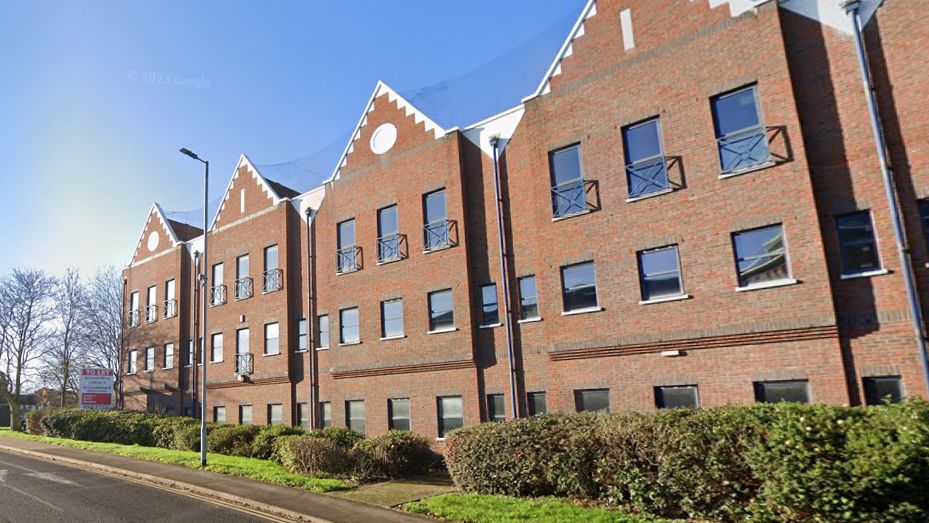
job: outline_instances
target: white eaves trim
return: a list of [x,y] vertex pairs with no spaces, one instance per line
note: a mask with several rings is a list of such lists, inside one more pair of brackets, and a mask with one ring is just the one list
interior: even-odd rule
[[491,157],[493,156],[493,148],[490,142],[491,138],[495,137],[499,138],[498,153],[502,153],[519,124],[525,111],[524,105],[520,105],[504,111],[467,127],[462,131],[463,135],[480,148],[482,152]]
[[220,216],[229,198],[230,192],[234,182],[238,177],[240,167],[246,166],[252,174],[253,179],[256,179],[264,192],[273,200],[274,205],[280,203],[283,199],[273,188],[261,174],[247,156],[243,153],[238,161],[225,191],[220,205],[215,214],[208,230],[212,231]]
[[[162,208],[157,202],[153,202],[146,221],[141,232],[139,241],[132,257],[132,261],[136,259],[143,244],[145,237],[145,232],[152,219],[152,215],[157,216],[163,227],[167,232],[172,242],[172,246],[176,246],[180,243],[179,239],[170,224]],[[130,265],[132,263],[130,259]]]
[[367,123],[367,116],[374,108],[374,103],[377,98],[384,94],[388,95],[388,102],[397,101],[398,107],[403,110],[407,116],[413,115],[417,124],[424,123],[426,130],[433,132],[436,140],[449,132],[437,124],[386,84],[379,79],[351,136],[337,163],[332,175],[325,183],[331,182],[339,178],[341,168],[346,165],[347,156],[354,150],[354,144],[361,136],[361,130]]
[[325,185],[318,187],[310,190],[295,197],[291,198],[291,203],[298,212],[302,220],[306,221],[306,214],[309,209],[310,213],[311,222],[315,217],[316,212],[320,207],[326,193]]
[[573,43],[575,39],[585,35],[584,22],[589,18],[597,14],[596,7],[596,0],[589,0],[583,10],[555,58],[535,92],[521,100],[524,102],[550,92],[550,82],[553,77],[561,74],[561,64],[563,60],[573,54]]

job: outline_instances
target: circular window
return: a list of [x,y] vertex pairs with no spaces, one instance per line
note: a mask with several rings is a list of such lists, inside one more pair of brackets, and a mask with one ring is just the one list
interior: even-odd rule
[[385,153],[391,149],[396,142],[397,134],[397,129],[392,123],[385,123],[378,127],[371,136],[370,145],[372,152],[379,155]]
[[154,251],[158,247],[160,239],[160,234],[156,231],[152,231],[148,237],[147,242],[147,246],[149,251]]

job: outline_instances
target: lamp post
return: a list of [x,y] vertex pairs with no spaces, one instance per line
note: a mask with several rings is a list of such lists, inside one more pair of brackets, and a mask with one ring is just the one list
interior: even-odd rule
[[200,279],[202,304],[201,329],[201,335],[199,340],[201,371],[201,393],[200,397],[201,407],[200,450],[200,466],[205,467],[207,463],[206,454],[207,443],[206,438],[206,419],[207,415],[206,404],[206,392],[207,384],[205,358],[205,344],[207,329],[207,311],[208,307],[207,294],[207,279],[206,275],[208,246],[208,210],[209,162],[202,159],[196,154],[186,148],[181,148],[180,152],[185,155],[204,164],[203,243],[203,249],[200,264],[202,271],[197,271]]

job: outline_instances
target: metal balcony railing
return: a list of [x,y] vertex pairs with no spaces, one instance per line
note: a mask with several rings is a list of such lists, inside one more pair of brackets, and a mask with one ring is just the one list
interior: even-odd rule
[[140,310],[137,309],[129,311],[129,323],[130,327],[138,327],[140,324]]
[[227,290],[225,285],[219,284],[221,285],[215,285],[211,287],[211,291],[210,304],[214,306],[225,304],[227,300]]
[[650,194],[669,190],[671,186],[668,173],[668,158],[663,156],[655,156],[629,164],[625,167],[629,191],[629,198],[638,198]]
[[453,245],[452,230],[454,226],[454,222],[447,219],[443,219],[423,225],[424,245],[424,251],[428,252],[449,247]]
[[253,279],[250,277],[243,277],[245,278],[240,278],[235,281],[235,300],[241,300],[249,298],[253,296]]
[[151,323],[157,321],[158,316],[157,305],[148,305],[145,310],[145,323]]
[[171,299],[173,300],[166,300],[164,303],[164,307],[163,314],[165,319],[172,318],[177,316],[177,300]]
[[346,273],[360,270],[361,266],[361,248],[358,246],[351,246],[337,250],[337,273]]
[[581,178],[560,184],[552,187],[552,205],[554,218],[559,218],[588,212],[594,209],[595,205],[591,204],[587,194],[595,189],[595,181]]
[[240,353],[235,355],[235,374],[241,376],[250,375],[254,373],[254,357],[252,353]]
[[766,165],[773,163],[770,150],[766,127],[760,125],[725,135],[717,139],[720,162],[722,174],[730,174]]
[[283,269],[271,269],[263,273],[263,292],[268,293],[278,291],[283,288]]
[[406,235],[392,234],[377,239],[377,247],[378,263],[384,263],[399,260],[405,257],[403,247],[406,241]]

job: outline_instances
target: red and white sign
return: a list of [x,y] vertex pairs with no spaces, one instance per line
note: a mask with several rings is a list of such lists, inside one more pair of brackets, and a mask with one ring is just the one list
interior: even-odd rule
[[105,409],[109,409],[113,408],[113,388],[115,380],[115,376],[113,370],[109,369],[100,369],[90,368],[81,370],[80,385],[80,408],[86,410]]

